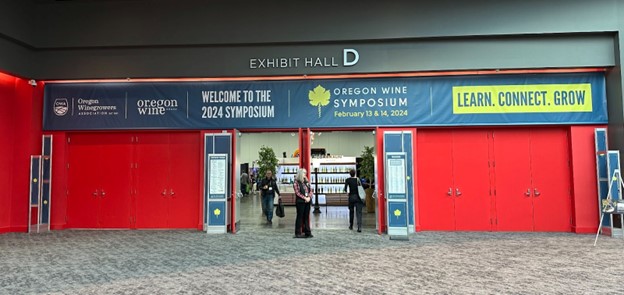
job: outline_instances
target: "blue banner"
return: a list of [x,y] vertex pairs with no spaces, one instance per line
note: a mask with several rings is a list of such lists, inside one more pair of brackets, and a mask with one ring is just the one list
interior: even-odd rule
[[281,128],[318,127],[429,126],[573,124],[607,124],[605,79],[603,73],[577,73],[569,74],[516,75],[348,79],[232,82],[128,82],[106,83],[48,83],[45,87],[43,121],[43,130],[179,129]]

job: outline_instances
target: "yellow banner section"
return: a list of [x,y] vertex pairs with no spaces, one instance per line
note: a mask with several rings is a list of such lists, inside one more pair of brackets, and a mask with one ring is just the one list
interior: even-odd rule
[[585,84],[549,84],[527,85],[502,85],[480,86],[459,86],[453,87],[453,114],[517,113],[575,112],[592,112],[592,99],[591,84]]

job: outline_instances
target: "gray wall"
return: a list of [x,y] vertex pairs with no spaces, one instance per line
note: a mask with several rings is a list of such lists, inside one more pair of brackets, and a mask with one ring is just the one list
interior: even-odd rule
[[293,43],[331,41],[378,40],[404,38],[450,37],[463,36],[542,34],[576,32],[600,32],[617,30],[617,9],[623,4],[617,0],[536,0],[514,1],[488,0],[467,1],[443,0],[414,1],[410,0],[379,1],[367,0],[356,1],[250,0],[213,0],[83,1],[38,1],[37,10],[38,35],[33,46],[40,48],[118,46],[224,44],[261,44],[283,42]]
[[[126,0],[122,1],[84,0],[65,1],[43,0],[2,0],[0,4],[0,36],[6,37],[0,44],[0,55],[11,58],[0,60],[0,69],[40,79],[245,76],[323,74],[443,70],[611,66],[615,65],[614,36],[622,30],[621,16],[624,4],[617,0],[549,0],[510,1],[490,0],[468,1],[436,0],[422,1],[335,1],[269,0],[265,1],[241,0]],[[249,70],[249,59],[254,57],[327,56],[341,58],[341,50],[346,47],[360,51],[360,62],[352,67],[265,69]]]
[[[37,79],[130,78],[157,77],[204,77],[286,75],[483,69],[591,67],[610,67],[607,76],[607,87],[610,121],[611,148],[624,148],[624,107],[622,101],[622,84],[621,64],[624,54],[624,0],[537,0],[515,1],[487,0],[466,1],[446,0],[413,1],[409,0],[384,1],[222,0],[119,0],[115,1],[93,0],[56,1],[52,0],[1,0],[0,5],[0,71]],[[342,48],[356,48],[360,53],[360,63],[351,67],[264,69],[249,69],[249,58],[308,56],[341,58]]]
[[[361,44],[345,43],[334,44],[204,47],[154,48],[115,48],[80,50],[47,50],[38,53],[39,79],[63,78],[68,79],[102,78],[183,77],[215,77],[234,76],[331,74],[346,73],[397,72],[486,69],[510,69],[554,67],[608,67],[614,65],[613,36],[609,34],[581,35],[523,36],[515,38],[432,39]],[[342,64],[342,48],[355,48],[359,53],[359,63],[351,67],[277,68],[249,69],[249,58],[310,57],[334,57],[337,64]]]
[[[624,44],[624,36],[620,33],[616,38],[614,46],[616,52],[620,52],[620,54],[616,56],[616,65],[608,71],[606,77],[607,99],[609,122],[608,134],[609,148],[612,149],[624,150],[624,107],[623,92],[624,78],[622,75],[622,63]],[[624,164],[624,152],[620,167]],[[624,20],[624,11],[622,11],[622,17]]]
[[11,0],[7,1],[0,1],[0,71],[18,76],[27,77],[32,77],[37,75],[34,68],[35,63],[33,59],[35,58],[33,48],[30,44],[34,42],[34,34],[33,30],[36,26],[32,23],[33,17],[34,5],[29,1],[20,1]]

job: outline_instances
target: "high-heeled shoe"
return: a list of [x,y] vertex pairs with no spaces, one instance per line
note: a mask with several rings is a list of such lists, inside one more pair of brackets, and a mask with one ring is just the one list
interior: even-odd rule
[[350,228],[348,229],[353,230],[353,226],[352,225],[348,227]]

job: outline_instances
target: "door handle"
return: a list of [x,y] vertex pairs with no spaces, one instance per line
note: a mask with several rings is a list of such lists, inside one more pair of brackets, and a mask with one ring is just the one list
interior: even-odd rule
[[456,197],[458,197],[462,195],[461,191],[457,188],[456,189],[455,193]]
[[98,196],[98,190],[97,189],[91,194],[94,196]]
[[167,194],[166,190],[165,188],[161,194],[162,196],[166,196]]
[[530,197],[531,193],[530,189],[526,189],[528,190],[524,193],[526,197]]
[[534,187],[534,196],[537,197],[541,195],[541,194],[536,187],[535,189]]
[[170,196],[174,196],[175,194],[175,193],[171,188],[170,190]]
[[453,192],[452,193],[452,188],[449,187],[449,189],[447,193],[448,196],[452,196]]

